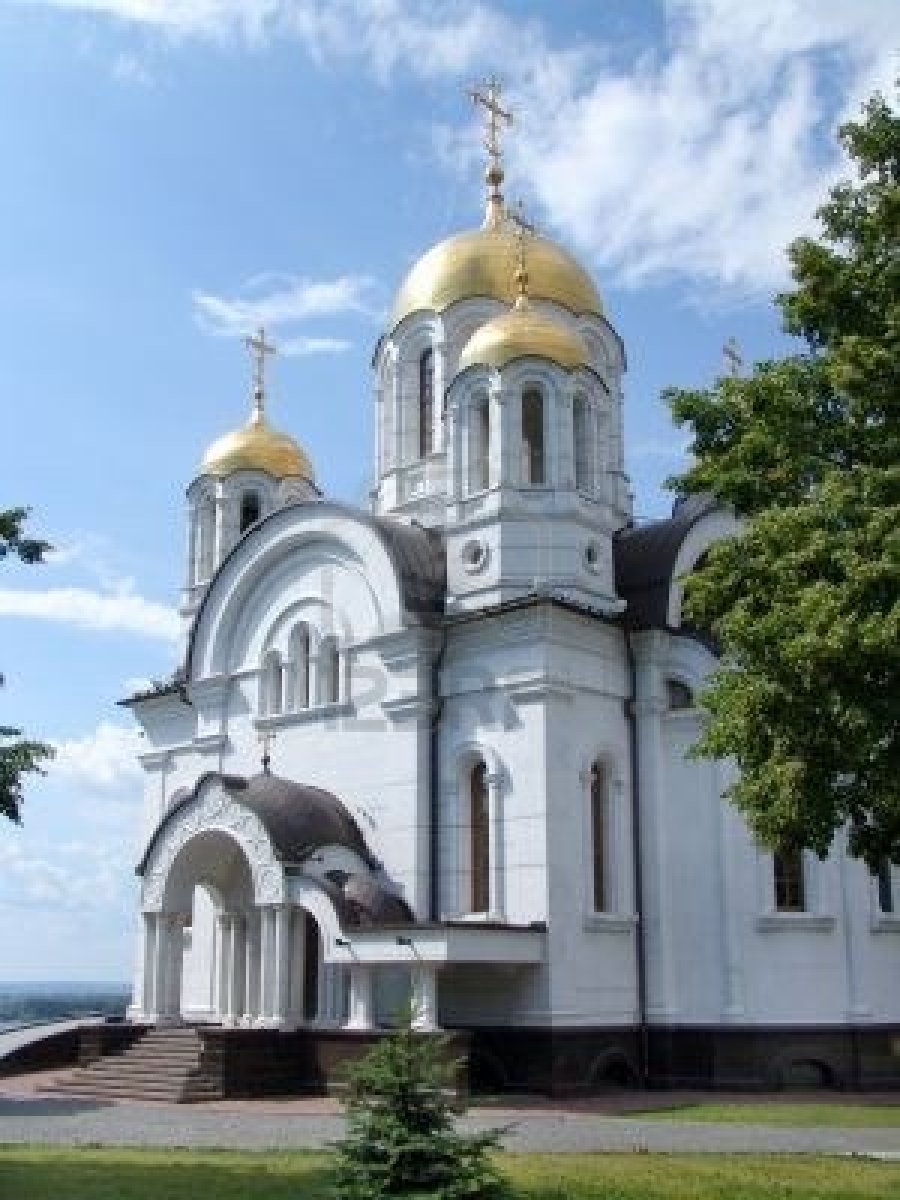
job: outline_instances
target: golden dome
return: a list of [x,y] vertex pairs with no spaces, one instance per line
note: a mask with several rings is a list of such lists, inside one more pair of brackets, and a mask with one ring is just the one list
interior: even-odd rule
[[304,450],[290,437],[271,428],[260,414],[255,414],[244,428],[224,434],[214,441],[205,452],[199,473],[221,477],[239,470],[261,470],[278,479],[298,476],[311,483],[315,481],[312,465]]
[[[512,310],[489,321],[475,331],[460,354],[459,371],[476,364],[499,368],[518,357],[535,356],[547,358],[569,369],[589,366],[588,351],[581,338],[558,321],[532,307],[525,296],[520,295]],[[531,260],[529,256],[529,280],[531,276]]]
[[[410,270],[399,290],[389,324],[391,329],[407,316],[418,310],[442,311],[461,299],[484,296],[512,305],[517,295],[514,273],[517,256],[517,236],[514,225],[508,221],[497,221],[483,228],[458,234],[439,243],[426,252]],[[528,255],[529,292],[531,296],[556,303],[576,314],[603,315],[601,299],[591,279],[571,255],[551,240],[536,234],[529,238]]]

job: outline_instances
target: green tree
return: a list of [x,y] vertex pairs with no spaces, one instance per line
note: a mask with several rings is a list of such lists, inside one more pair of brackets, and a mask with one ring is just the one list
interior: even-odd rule
[[462,1109],[451,1101],[451,1087],[458,1065],[451,1057],[449,1039],[414,1032],[411,1012],[405,1013],[400,1028],[381,1039],[348,1071],[347,1136],[337,1144],[336,1195],[341,1200],[380,1200],[391,1197],[432,1197],[441,1200],[482,1200],[503,1195],[505,1190],[489,1156],[498,1143],[499,1132],[464,1135],[454,1129],[454,1118]]
[[722,649],[720,666],[700,700],[709,720],[694,752],[733,758],[741,770],[729,793],[758,837],[770,845],[826,853],[838,828],[848,825],[851,851],[874,867],[886,857],[900,862],[900,309],[900,117],[880,94],[865,104],[861,119],[844,125],[839,135],[854,167],[854,178],[835,187],[818,214],[822,236],[796,240],[789,249],[794,287],[777,298],[787,330],[805,343],[793,357],[756,364],[748,377],[722,377],[711,390],[669,390],[666,395],[676,422],[692,429],[694,462],[671,482],[679,494],[710,491],[745,519],[741,536],[714,546],[685,586],[688,618],[714,632]]
[[[17,823],[21,822],[21,809],[23,801],[22,780],[29,773],[44,774],[41,763],[53,756],[53,748],[49,745],[22,737],[21,729],[0,725],[0,814]],[[0,560],[13,553],[24,562],[31,564],[40,563],[49,546],[46,541],[25,536],[23,526],[29,511],[23,508],[14,508],[0,511]],[[5,682],[0,674],[0,686]]]

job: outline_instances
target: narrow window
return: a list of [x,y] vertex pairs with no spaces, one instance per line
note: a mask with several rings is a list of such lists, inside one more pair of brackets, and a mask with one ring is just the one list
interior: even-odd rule
[[419,361],[419,455],[422,459],[433,451],[434,394],[434,354],[432,349],[428,348],[422,354]]
[[692,691],[688,686],[679,680],[669,679],[666,683],[668,706],[670,710],[683,710],[692,708],[694,704]]
[[891,914],[895,911],[891,862],[885,858],[881,863],[877,875],[878,900],[880,911],[885,914]]
[[279,715],[283,710],[283,668],[280,654],[273,650],[267,654],[264,661],[262,675],[261,702],[260,706],[263,715]]
[[806,908],[802,851],[797,850],[778,851],[773,854],[775,907],[778,912],[803,912]]
[[471,910],[477,913],[488,912],[490,903],[489,890],[490,860],[488,805],[487,769],[482,761],[476,765],[471,773],[470,817],[471,893]]
[[240,522],[240,534],[245,532],[260,519],[261,511],[260,497],[254,490],[243,494],[241,499]]
[[573,414],[573,430],[574,444],[573,449],[575,468],[575,485],[577,490],[589,492],[593,489],[591,466],[591,452],[589,412],[585,396],[575,396]]
[[290,650],[292,689],[291,706],[295,711],[309,708],[310,660],[310,638],[309,627],[305,624],[299,624],[291,631]]
[[601,763],[594,763],[591,768],[590,779],[591,848],[592,856],[592,898],[594,912],[604,912],[608,910],[609,904],[607,853],[607,833],[608,811],[606,789],[606,774]]
[[319,1015],[319,975],[321,968],[321,955],[319,927],[313,915],[307,912],[303,914],[304,924],[303,996],[303,1013],[305,1022],[312,1024]]
[[214,567],[215,519],[215,510],[213,501],[207,498],[203,500],[198,511],[196,549],[197,550],[195,581],[199,583],[208,580],[212,575]]
[[323,704],[333,704],[338,702],[340,693],[340,657],[336,641],[332,636],[322,640],[319,653],[320,687],[320,699]]
[[468,491],[472,493],[486,489],[489,485],[490,416],[488,398],[484,396],[477,399],[472,405],[469,415],[469,481]]
[[524,391],[522,398],[522,465],[523,483],[533,485],[543,485],[545,481],[544,424],[544,398],[541,392],[535,389]]

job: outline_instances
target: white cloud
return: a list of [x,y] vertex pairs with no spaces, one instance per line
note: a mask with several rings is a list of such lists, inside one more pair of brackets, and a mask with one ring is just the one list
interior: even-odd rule
[[144,62],[136,54],[121,52],[115,59],[111,68],[113,78],[120,83],[140,87],[151,87],[154,83],[154,78],[152,73]]
[[175,609],[146,599],[136,592],[132,580],[122,580],[109,590],[103,592],[80,587],[52,588],[44,590],[0,589],[0,617],[14,617],[55,621],[93,630],[126,632],[171,643],[177,642],[180,635],[180,620]]
[[[205,332],[218,336],[243,336],[262,326],[271,329],[309,319],[356,314],[373,315],[368,298],[375,283],[370,277],[359,275],[345,275],[329,281],[313,281],[285,275],[259,276],[245,285],[243,296],[228,298],[197,290],[193,294],[195,315],[199,325]],[[330,338],[296,338],[293,353],[333,352],[347,348],[343,340]]]
[[[319,64],[358,68],[385,83],[397,76],[462,82],[498,66],[507,73],[518,122],[509,142],[509,194],[525,193],[543,222],[577,246],[600,272],[628,284],[679,276],[700,285],[766,292],[786,279],[785,244],[812,227],[814,210],[841,171],[840,155],[832,147],[823,152],[822,137],[877,87],[890,89],[895,71],[900,17],[895,0],[667,0],[660,46],[625,59],[625,48],[584,40],[562,44],[557,30],[478,0],[450,0],[439,7],[425,0],[25,0],[75,11],[104,14],[185,36],[242,39],[255,45],[273,38],[292,38]],[[244,331],[270,309],[201,294],[197,296],[198,317],[222,332]],[[470,173],[468,153],[452,155],[456,169]],[[437,135],[445,164],[455,139]]]
[[332,337],[300,336],[281,341],[278,346],[278,352],[285,357],[298,357],[323,353],[327,354],[342,353],[351,349],[353,343],[347,339]]
[[139,732],[135,727],[119,725],[104,721],[91,733],[83,737],[56,742],[56,755],[49,767],[53,775],[62,776],[94,791],[113,792],[122,788],[134,790],[132,785],[143,775],[136,756],[144,749]]

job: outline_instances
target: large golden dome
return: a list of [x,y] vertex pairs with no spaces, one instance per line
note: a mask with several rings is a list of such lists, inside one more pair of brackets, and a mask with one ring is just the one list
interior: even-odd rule
[[[439,243],[426,252],[409,271],[397,294],[389,325],[392,329],[407,316],[419,310],[442,311],[459,300],[484,296],[509,304],[515,301],[517,291],[514,274],[517,258],[517,237],[515,225],[507,220],[498,220],[479,229],[458,234]],[[536,234],[528,239],[529,292],[532,297],[554,302],[576,314],[603,315],[602,301],[592,280],[571,255],[551,240]]]
[[261,470],[278,479],[297,476],[314,483],[314,474],[311,462],[304,450],[289,436],[271,428],[260,414],[256,413],[244,428],[224,434],[215,440],[206,451],[200,467],[200,474],[222,477],[239,470]]
[[[549,359],[568,369],[589,366],[588,350],[580,337],[557,320],[533,308],[524,295],[520,295],[511,311],[489,321],[477,329],[462,350],[459,362],[459,371],[476,364],[500,369],[514,359],[526,356],[537,356]],[[529,279],[531,261],[529,257]]]

